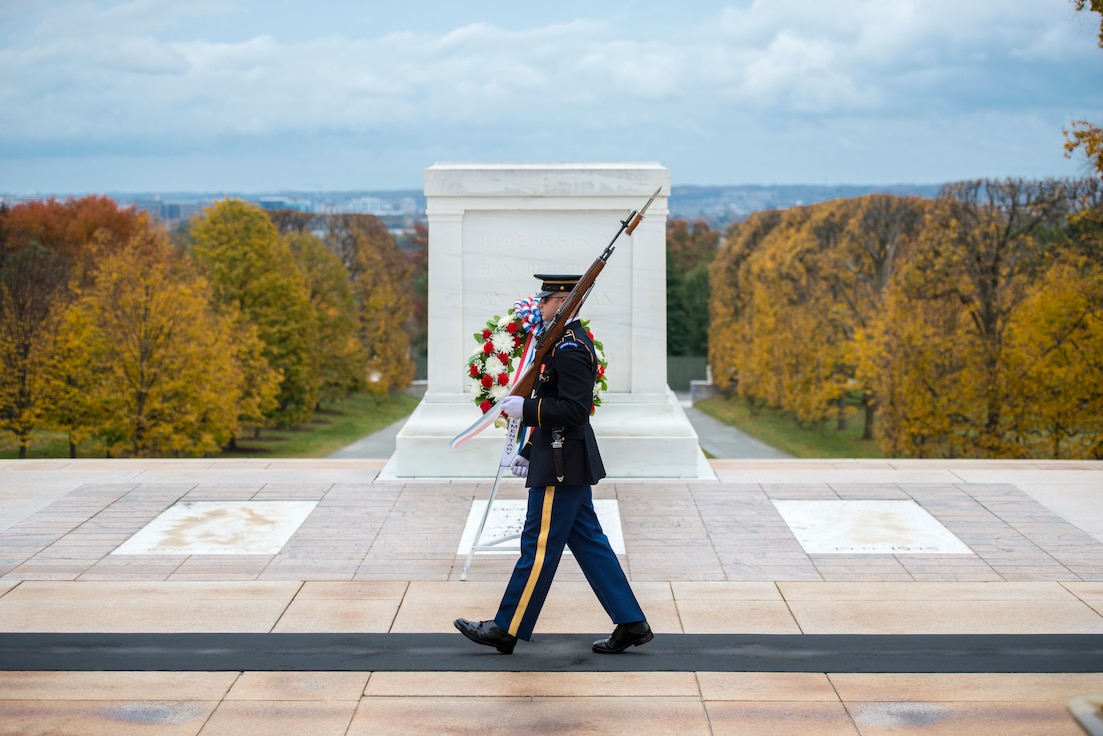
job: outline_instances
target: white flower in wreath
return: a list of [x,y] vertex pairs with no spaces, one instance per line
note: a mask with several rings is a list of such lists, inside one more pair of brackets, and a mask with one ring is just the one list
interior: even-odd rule
[[501,373],[508,372],[506,365],[501,362],[496,356],[491,356],[486,361],[482,370],[483,373],[496,378]]
[[491,338],[491,342],[496,352],[509,354],[514,351],[514,339],[512,335],[505,331],[501,331],[493,334]]
[[503,398],[509,394],[510,390],[509,386],[495,385],[488,390],[489,398],[496,404],[500,402]]

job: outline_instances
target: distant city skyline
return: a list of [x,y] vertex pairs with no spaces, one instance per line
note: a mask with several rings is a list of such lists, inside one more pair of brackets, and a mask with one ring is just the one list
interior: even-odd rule
[[758,0],[661,4],[627,0],[598,4],[572,0],[536,5],[490,0],[467,3],[368,4],[342,0],[192,0],[49,0],[0,4],[0,192],[24,196],[127,192],[235,192],[421,190],[423,171],[438,161],[657,161],[670,169],[674,185],[803,184],[933,184],[970,178],[1076,176],[1088,173],[1082,159],[1064,159],[1062,129],[1077,118],[1100,122],[1103,51],[1097,47],[1098,14],[1075,11],[1071,0]]
[[[421,190],[402,190],[245,193],[237,192],[106,192],[122,206],[133,206],[154,216],[171,226],[181,223],[220,199],[236,196],[268,210],[290,209],[323,216],[348,213],[371,214],[382,218],[395,234],[411,232],[418,223],[426,223],[425,211],[426,199]],[[937,196],[941,185],[752,185],[716,186],[672,185],[668,201],[671,219],[703,220],[714,227],[724,227],[742,219],[751,213],[765,209],[778,209],[876,193],[930,197]],[[9,206],[38,196],[6,196],[0,193],[0,202]]]

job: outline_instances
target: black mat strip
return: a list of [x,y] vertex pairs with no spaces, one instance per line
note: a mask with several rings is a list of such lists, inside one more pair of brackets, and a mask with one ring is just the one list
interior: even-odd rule
[[457,634],[254,634],[214,633],[112,634],[102,633],[0,633],[0,670],[61,671],[560,671],[735,671],[894,673],[988,673],[1103,672],[1103,635],[721,635],[659,634],[653,642],[616,656],[591,653],[589,643],[603,636],[578,634],[541,635],[528,643],[520,641],[510,657],[472,643]]

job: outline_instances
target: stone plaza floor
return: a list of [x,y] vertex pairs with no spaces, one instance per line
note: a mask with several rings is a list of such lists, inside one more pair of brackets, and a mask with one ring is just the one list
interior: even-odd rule
[[[588,644],[612,628],[572,558],[565,556],[533,638],[507,657],[469,643],[451,628],[454,617],[491,618],[515,559],[509,554],[477,553],[464,582],[461,538],[475,502],[487,500],[491,480],[380,480],[384,460],[0,460],[0,734],[577,734],[1082,734],[1066,707],[1071,697],[1103,695],[1103,592],[1103,462],[895,460],[711,460],[716,480],[604,480],[594,498],[614,502],[625,550],[621,560],[657,636],[652,644],[614,656],[592,655]],[[522,484],[510,478],[498,490],[502,502],[524,499]],[[701,653],[689,665],[678,649]]]

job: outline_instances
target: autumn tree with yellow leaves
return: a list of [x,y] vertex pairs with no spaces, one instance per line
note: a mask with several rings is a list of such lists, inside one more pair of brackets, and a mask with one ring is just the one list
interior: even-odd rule
[[365,384],[366,355],[358,335],[358,318],[355,299],[347,272],[340,260],[319,238],[305,231],[295,231],[284,237],[300,270],[306,279],[310,301],[316,316],[316,341],[319,364],[319,398],[323,401],[331,401],[346,396],[352,391],[362,390]]
[[311,304],[308,283],[296,262],[288,243],[282,240],[268,216],[258,207],[235,199],[218,201],[191,224],[194,255],[202,271],[210,281],[216,303],[224,310],[252,326],[264,347],[264,355],[269,365],[281,378],[276,407],[259,423],[293,426],[310,420],[317,405],[321,383],[317,339],[317,317]]
[[[1103,177],[1103,127],[1090,121],[1081,119],[1072,122],[1065,132],[1065,148],[1066,156],[1070,157],[1079,150],[1083,153],[1096,173]],[[1103,0],[1074,0],[1074,4],[1077,11],[1089,10],[1100,15],[1098,39],[1099,47],[1103,49]]]
[[[934,422],[915,407],[895,414],[885,428],[892,447],[897,433],[914,439],[922,435],[926,449],[951,456],[1013,456],[1020,453],[1013,439],[1007,436],[1005,411],[1008,401],[1007,328],[1035,287],[1052,239],[1049,231],[1060,226],[1067,203],[1065,184],[1055,180],[1033,182],[1011,179],[1002,181],[978,180],[947,185],[931,207],[920,238],[899,284],[904,294],[891,303],[899,310],[888,314],[890,339],[899,349],[909,349],[911,361],[889,371],[896,373],[896,403],[933,399],[932,393],[943,392],[953,397],[953,409],[945,411],[937,424],[950,423],[946,431],[932,432],[926,426]],[[925,331],[931,360],[915,354],[914,330]],[[890,351],[886,360],[899,360]]]
[[713,261],[710,271],[710,289],[709,308],[710,338],[708,348],[708,358],[715,384],[723,391],[738,391],[742,375],[753,355],[750,346],[756,327],[752,303],[753,292],[749,274],[751,260],[760,250],[768,247],[767,240],[782,221],[783,213],[775,209],[751,214],[744,222],[732,229]]
[[21,457],[37,431],[66,431],[72,457],[82,445],[115,455],[206,455],[233,441],[242,428],[297,424],[308,420],[320,403],[363,388],[383,392],[406,388],[413,374],[409,351],[411,261],[376,217],[362,216],[333,217],[327,243],[316,237],[313,214],[281,218],[282,237],[265,211],[234,199],[215,204],[169,241],[162,229],[132,208],[123,209],[106,197],[34,202],[0,208],[0,431],[16,437]]
[[403,390],[411,384],[415,368],[411,353],[408,327],[412,310],[413,266],[380,220],[372,216],[351,214],[329,217],[327,240],[337,253],[348,272],[358,309],[360,341],[367,355],[367,391],[380,394]]
[[1008,386],[1005,422],[1008,442],[1021,449],[1016,454],[1027,457],[1076,458],[1103,456],[1103,269],[1080,256],[1069,256],[1059,260],[1046,270],[1035,290],[1024,301],[1008,328],[1007,343],[1007,364]]
[[885,297],[897,267],[918,235],[927,205],[922,198],[874,194],[854,200],[838,245],[829,255],[831,262],[826,271],[833,284],[833,307],[842,312],[841,327],[845,334],[845,372],[850,393],[856,394],[863,413],[863,440],[873,440],[878,401],[877,371],[873,364],[879,351],[885,323]]
[[[49,380],[48,374],[58,323],[58,315],[72,299],[71,282],[79,283],[90,268],[92,243],[97,242],[105,249],[124,241],[145,224],[145,220],[133,208],[121,209],[107,197],[86,197],[78,199],[31,201],[0,209],[0,430],[10,432],[16,439],[19,458],[25,457],[28,445],[50,408],[44,390]],[[71,454],[76,452],[70,439]]]
[[55,328],[57,307],[63,300],[68,270],[61,256],[33,242],[0,261],[0,428],[11,432],[17,440],[19,457],[24,458],[35,429],[41,426],[42,402],[42,388],[50,355],[51,338]]
[[830,206],[793,208],[784,213],[780,225],[772,234],[769,248],[760,249],[748,262],[748,283],[751,293],[749,313],[755,322],[755,329],[747,334],[745,369],[741,370],[739,388],[741,395],[761,398],[769,405],[788,410],[803,424],[817,424],[835,415],[838,400],[846,390],[836,369],[839,359],[839,332],[832,313],[820,307],[826,301],[823,252],[837,236],[841,228],[836,211],[838,202]]
[[76,435],[95,437],[111,456],[200,456],[217,452],[237,431],[238,400],[244,389],[244,375],[237,361],[230,320],[211,311],[207,284],[178,256],[161,231],[144,230],[107,252],[97,254],[96,267],[89,284],[61,316],[53,377],[54,425],[65,426]]
[[1103,457],[1103,227],[1103,180],[1093,179],[1070,183],[1068,194],[1069,211],[1067,222],[1054,239],[1032,289],[1008,327],[1008,434],[1025,456],[1062,458]]
[[845,421],[848,404],[864,407],[866,437],[878,430],[886,454],[927,457],[1103,457],[1100,422],[1103,387],[1103,241],[1099,227],[1103,186],[1095,180],[1067,181],[979,180],[948,185],[934,201],[878,195],[754,215],[731,230],[712,267],[710,362],[716,383],[754,403],[784,409],[803,422],[821,425],[832,416]]
[[734,229],[714,265],[712,281],[710,358],[715,380],[723,386],[732,383],[740,395],[750,400],[789,411],[801,422],[815,426],[833,418],[837,427],[845,428],[855,402],[864,409],[864,436],[872,438],[876,406],[876,371],[871,369],[869,357],[876,353],[883,314],[884,295],[897,260],[917,232],[924,206],[919,199],[875,195],[794,208],[781,213],[753,215]]

